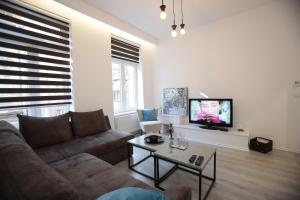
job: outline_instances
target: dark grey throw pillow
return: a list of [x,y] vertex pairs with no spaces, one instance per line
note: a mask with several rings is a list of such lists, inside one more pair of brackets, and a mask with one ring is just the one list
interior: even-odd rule
[[106,131],[109,129],[107,125],[105,117],[101,108],[100,110],[88,112],[71,112],[71,120],[72,128],[73,132],[76,137],[81,137],[91,135],[93,135],[97,133]]
[[17,115],[19,120],[19,128],[26,141],[32,148],[36,148],[66,142],[72,140],[72,131],[69,120],[69,113],[53,117],[34,117],[22,115]]

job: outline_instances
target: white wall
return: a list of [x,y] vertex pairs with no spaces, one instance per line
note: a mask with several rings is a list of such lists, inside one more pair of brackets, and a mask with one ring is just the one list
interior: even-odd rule
[[187,33],[184,37],[170,38],[159,43],[158,50],[158,58],[156,67],[154,71],[155,75],[154,84],[155,102],[157,106],[162,104],[162,89],[166,87],[189,87],[189,97],[200,97],[199,92],[203,92],[210,97],[228,97],[234,99],[234,125],[241,124],[250,128],[252,136],[262,136],[273,139],[275,147],[283,149],[300,152],[300,86],[297,90],[293,85],[294,81],[300,80],[300,2],[296,0],[286,0],[273,3],[199,27],[189,27],[187,22]]
[[154,93],[153,89],[154,85],[154,79],[153,74],[154,76],[154,71],[156,63],[157,53],[157,49],[155,48],[143,48],[141,51],[141,61],[143,68],[143,81],[144,101],[144,107],[146,108],[150,108],[154,106],[155,105],[154,100]]
[[[155,42],[157,39],[145,34],[121,21],[111,17],[104,13],[96,12],[88,5],[80,1],[76,1],[79,4],[71,4],[74,5],[80,5],[80,9],[84,11],[91,12],[97,18],[96,13],[106,19],[111,19],[112,24],[107,25],[93,18],[87,16],[64,5],[54,1],[24,0],[24,1],[37,7],[69,19],[71,22],[72,48],[73,72],[73,87],[75,107],[75,111],[88,111],[103,108],[105,113],[108,114],[113,125],[112,81],[111,68],[111,46],[110,39],[112,34],[127,38],[141,45],[143,69],[146,73],[153,68],[152,63],[153,54],[156,50],[155,44],[148,43],[145,39],[151,40],[151,42]],[[153,89],[147,89],[148,85],[145,84],[144,95],[147,96],[152,95]],[[133,31],[133,33],[126,33],[118,28],[121,27]],[[141,38],[138,38],[131,34],[136,34]],[[65,1],[71,3],[75,1]],[[150,75],[146,79],[150,79]]]

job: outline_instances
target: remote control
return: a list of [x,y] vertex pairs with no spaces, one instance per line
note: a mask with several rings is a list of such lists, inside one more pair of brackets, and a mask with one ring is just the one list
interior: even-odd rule
[[190,163],[193,163],[195,160],[197,156],[196,155],[192,155],[189,160]]
[[203,156],[199,156],[195,163],[195,165],[200,166],[202,164],[204,157]]

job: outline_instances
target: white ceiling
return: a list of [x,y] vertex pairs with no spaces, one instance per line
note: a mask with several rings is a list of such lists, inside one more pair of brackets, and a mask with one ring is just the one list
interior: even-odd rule
[[[167,19],[164,22],[159,19],[161,0],[82,0],[87,3],[120,19],[160,39],[164,38],[170,35],[171,25],[173,20],[172,11],[172,0],[164,0],[164,3],[167,7],[166,11],[167,15]],[[275,0],[183,0],[184,18],[184,22],[186,25],[187,32],[189,28],[194,27],[226,17],[234,15],[244,11],[258,7]],[[180,9],[180,0],[175,0],[176,24],[179,26],[181,20]]]

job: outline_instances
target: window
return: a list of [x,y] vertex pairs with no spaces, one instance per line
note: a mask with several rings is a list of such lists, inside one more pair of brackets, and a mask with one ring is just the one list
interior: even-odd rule
[[125,112],[135,110],[137,107],[137,65],[136,63],[132,63],[121,60],[113,59],[112,64],[113,95],[113,99],[114,109],[115,113]]
[[21,2],[4,0],[0,2],[0,35],[1,39],[0,44],[0,112],[5,113],[10,110],[22,112],[26,114],[38,116],[46,116],[59,114],[68,111],[72,103],[71,86],[70,33],[70,25],[68,21],[52,14],[45,12]]
[[138,94],[137,81],[139,61],[139,47],[115,38],[112,38],[112,75],[113,97],[113,104],[115,113],[122,113],[136,110],[138,103]]

